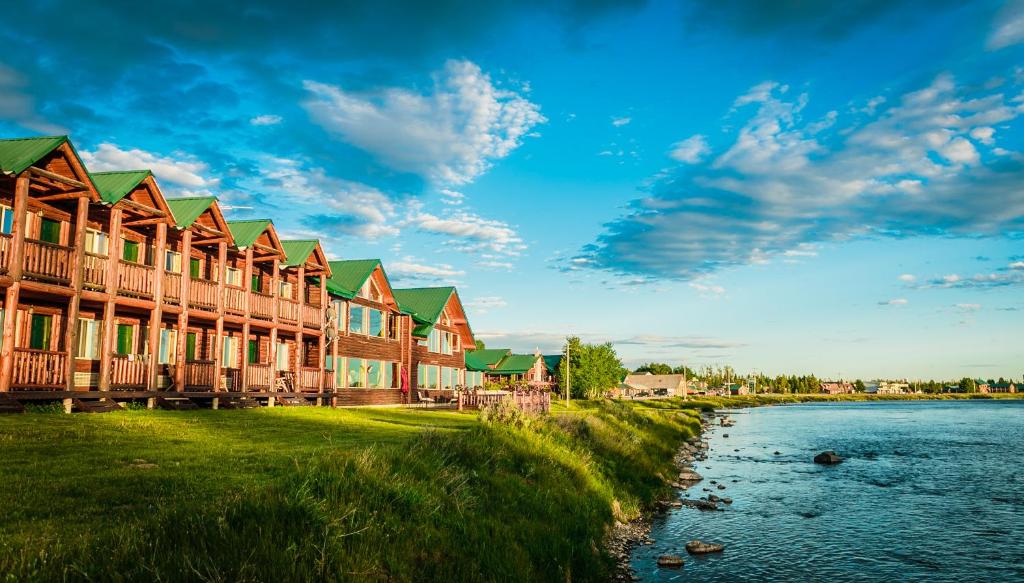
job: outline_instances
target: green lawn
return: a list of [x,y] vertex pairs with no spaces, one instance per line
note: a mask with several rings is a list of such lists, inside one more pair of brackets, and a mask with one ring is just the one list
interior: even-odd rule
[[689,404],[626,404],[603,402],[575,402],[571,410],[544,417],[482,422],[472,413],[400,409],[281,408],[227,411],[170,412],[137,410],[98,415],[33,413],[0,417],[0,480],[4,510],[0,515],[0,580],[197,580],[211,581],[388,580],[602,580],[611,565],[600,544],[613,520],[633,517],[666,491],[671,457],[680,440],[696,433],[698,414]]

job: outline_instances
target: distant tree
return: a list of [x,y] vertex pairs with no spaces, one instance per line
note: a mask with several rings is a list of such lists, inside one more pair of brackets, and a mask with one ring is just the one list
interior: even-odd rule
[[1007,382],[1007,380],[1003,377],[999,377],[998,382],[1000,384],[1006,384]]
[[862,380],[858,379],[854,382],[854,387],[857,392],[864,392],[865,390],[865,385]]
[[[611,343],[599,344],[583,344],[578,337],[568,337],[567,342],[569,349],[569,377],[573,398],[598,398],[619,384],[627,371],[622,365]],[[560,388],[564,395],[565,385],[565,359],[559,364],[559,378]]]
[[696,372],[688,367],[684,366],[679,366],[672,369],[671,372],[673,374],[685,374],[689,378],[696,378],[697,376]]
[[962,392],[973,393],[977,391],[977,386],[974,380],[967,377],[963,377],[959,382],[959,387]]
[[634,371],[635,374],[642,374],[649,373],[657,375],[661,375],[672,374],[673,370],[670,365],[662,363],[652,363],[643,364]]
[[477,350],[481,350],[485,349],[485,342],[482,340],[479,339],[475,340],[475,347]]

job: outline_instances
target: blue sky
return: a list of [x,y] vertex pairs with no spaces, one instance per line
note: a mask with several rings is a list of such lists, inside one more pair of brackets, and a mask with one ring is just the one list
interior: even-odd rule
[[321,237],[333,258],[381,257],[397,286],[458,284],[475,330],[489,345],[555,351],[566,333],[613,343],[628,366],[649,360],[837,377],[903,377],[1020,376],[1024,358],[1024,131],[1024,3],[860,0],[842,3],[722,1],[626,1],[374,3],[311,2],[298,11],[293,3],[105,2],[42,0],[0,26],[0,134],[12,136],[69,132],[92,170],[152,167],[168,195],[215,193],[237,218],[271,217],[285,237]]

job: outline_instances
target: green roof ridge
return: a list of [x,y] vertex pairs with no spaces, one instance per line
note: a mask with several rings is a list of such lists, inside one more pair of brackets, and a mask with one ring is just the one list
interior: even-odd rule
[[0,173],[11,175],[19,174],[58,147],[69,140],[67,134],[57,136],[46,136],[0,139]]
[[285,261],[281,263],[281,267],[289,267],[298,266],[304,264],[315,249],[319,243],[319,239],[301,239],[297,240],[282,240],[281,245],[285,252],[286,257]]
[[141,170],[114,171],[89,173],[102,201],[109,204],[116,204],[148,177],[152,175],[151,170]]
[[175,220],[177,227],[182,229],[190,227],[200,215],[208,209],[213,203],[217,202],[217,198],[213,196],[191,197],[173,198],[165,199]]
[[250,219],[244,220],[227,221],[227,224],[237,248],[245,248],[251,246],[259,237],[272,223],[272,219]]
[[336,260],[328,262],[332,275],[327,281],[327,288],[329,292],[347,299],[353,298],[378,265],[382,265],[381,259],[360,259],[356,260]]

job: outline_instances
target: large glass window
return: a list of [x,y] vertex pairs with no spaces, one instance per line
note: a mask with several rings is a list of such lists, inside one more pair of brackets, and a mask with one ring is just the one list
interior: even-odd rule
[[428,349],[430,352],[439,353],[441,341],[440,342],[441,331],[435,328],[431,330],[428,340]]
[[365,387],[366,385],[367,362],[364,359],[350,358],[348,360],[348,378],[347,387]]
[[446,332],[440,333],[440,352],[444,354],[451,354],[450,334]]
[[337,388],[347,386],[345,382],[347,378],[346,373],[347,359],[344,357],[337,357],[335,363],[335,380]]
[[368,335],[376,337],[384,337],[385,328],[384,325],[384,314],[380,310],[372,309],[367,309],[368,315]]
[[384,365],[384,373],[385,377],[384,382],[384,388],[395,388],[395,371],[396,365],[395,363],[385,362]]
[[367,361],[367,386],[373,388],[384,388],[384,379],[382,362],[378,360]]
[[59,244],[60,242],[61,223],[58,221],[42,217],[40,225],[40,233],[39,240],[50,243]]
[[104,256],[108,254],[108,237],[106,233],[93,229],[87,229],[85,236],[85,251],[91,253]]
[[160,330],[159,343],[158,364],[172,364],[175,362],[177,330],[174,329],[164,328]]
[[426,381],[425,364],[418,364],[417,369],[417,381],[416,386],[421,389],[426,387]]
[[452,381],[452,377],[453,369],[446,367],[441,367],[441,373],[440,386],[444,389],[451,389],[453,385]]
[[425,373],[427,378],[427,382],[426,384],[427,388],[434,389],[438,388],[439,372],[439,367],[436,365],[427,365],[425,368]]
[[75,358],[95,360],[99,358],[99,327],[97,321],[93,319],[80,318],[78,322],[76,356]]
[[364,319],[365,308],[354,303],[350,304],[349,313],[349,332],[357,334],[366,334],[366,329]]

